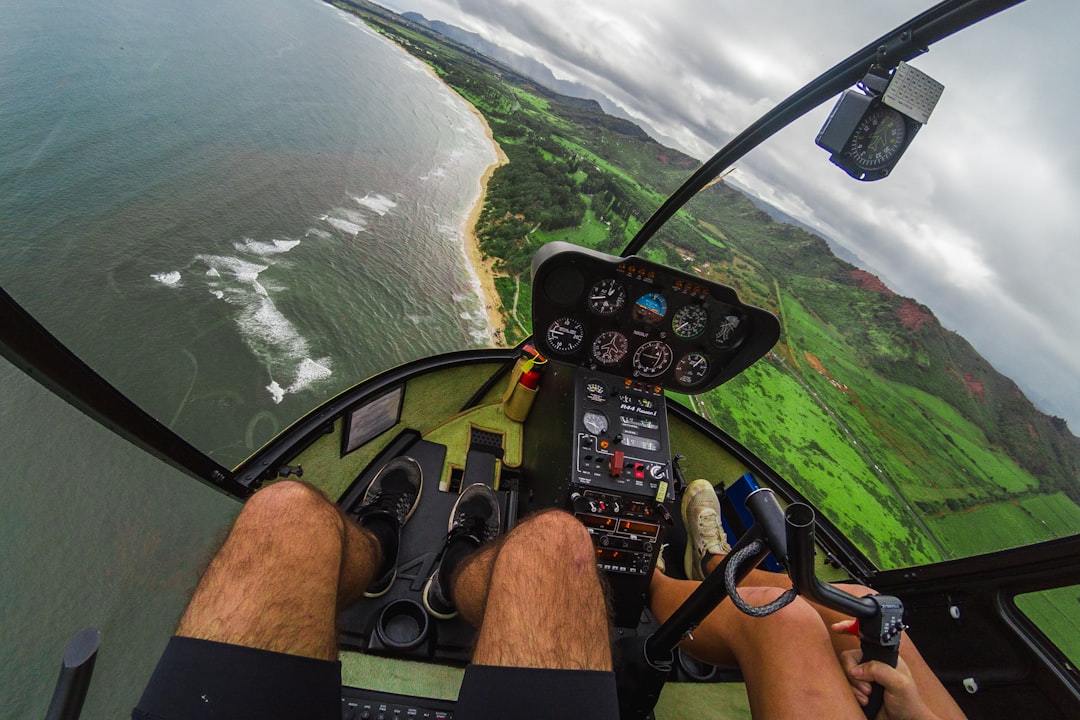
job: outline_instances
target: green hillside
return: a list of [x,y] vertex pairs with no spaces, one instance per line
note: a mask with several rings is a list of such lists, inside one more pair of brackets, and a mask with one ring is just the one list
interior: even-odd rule
[[[691,400],[698,410],[773,465],[844,531],[883,569],[975,554],[1071,534],[1080,526],[1080,442],[1061,420],[1038,412],[1012,381],[996,372],[962,337],[943,328],[928,308],[891,292],[879,279],[834,256],[823,239],[794,226],[774,222],[737,191],[720,182],[699,195],[660,232],[644,253],[652,259],[733,286],[744,300],[776,312],[784,327],[780,343],[767,358],[715,391]],[[484,115],[511,162],[494,173],[478,228],[483,253],[497,260],[499,290],[510,344],[528,335],[529,265],[537,248],[548,241],[565,240],[616,253],[666,197],[699,165],[695,159],[656,143],[631,123],[604,114],[596,103],[557,95],[472,51],[378,7],[360,3],[339,3],[424,61]]]

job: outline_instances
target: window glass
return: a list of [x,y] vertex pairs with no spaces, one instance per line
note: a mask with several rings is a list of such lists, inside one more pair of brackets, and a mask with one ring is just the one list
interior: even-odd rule
[[0,689],[11,717],[41,717],[49,703],[67,642],[79,631],[92,626],[101,632],[101,644],[83,717],[125,717],[129,715],[200,576],[239,509],[239,503],[163,463],[93,421],[33,381],[5,360],[0,359],[0,453],[6,459],[3,480],[4,501],[0,506],[0,575],[3,579],[0,624],[5,641],[0,644]]
[[[916,2],[856,10],[848,4],[794,6],[786,18],[746,12],[719,28],[739,34],[709,42],[724,52],[708,82],[738,110],[712,118],[705,103],[690,120],[660,110],[676,98],[606,86],[625,111],[689,154],[659,147],[623,118],[596,118],[589,100],[559,106],[537,87],[511,86],[467,63],[429,69],[352,16],[318,3],[201,3],[197,13],[161,1],[126,7],[92,0],[73,10],[50,2],[17,4],[0,29],[0,96],[7,100],[0,112],[0,284],[119,389],[216,460],[233,467],[297,418],[357,382],[398,364],[437,353],[519,341],[529,334],[529,262],[542,243],[561,239],[615,254],[707,154],[823,69],[924,7]],[[649,258],[718,280],[782,318],[782,341],[766,359],[697,402],[697,408],[784,474],[884,569],[966,556],[1070,534],[1080,525],[1079,442],[1067,423],[1080,421],[1080,351],[1068,329],[1079,325],[1073,228],[1079,160],[1069,124],[1080,101],[1070,29],[1080,21],[1077,3],[1024,3],[934,46],[912,64],[947,86],[941,101],[889,179],[861,184],[844,175],[813,142],[832,108],[828,102],[753,152],[671,221],[642,252]],[[487,186],[487,211],[476,216],[482,176],[508,158]],[[417,56],[438,57],[407,37],[397,38]],[[665,91],[682,91],[683,76],[671,71]],[[793,44],[777,37],[780,25],[798,28]],[[745,41],[776,37],[776,50]],[[674,26],[689,42],[698,28]]]
[[479,177],[498,159],[481,120],[422,64],[336,9],[317,2],[199,2],[199,10],[162,1],[121,5],[95,0],[70,8],[54,2],[20,3],[6,9],[0,29],[0,138],[0,285],[120,390],[218,461],[232,467],[300,416],[346,388],[389,367],[436,353],[487,346],[494,342],[463,229],[480,193]]
[[1066,656],[1075,667],[1080,667],[1080,586],[1073,585],[1040,592],[1021,595],[1014,598],[1016,605]]

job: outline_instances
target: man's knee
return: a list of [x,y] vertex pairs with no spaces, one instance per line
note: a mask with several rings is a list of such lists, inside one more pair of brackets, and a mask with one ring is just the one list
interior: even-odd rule
[[[771,631],[787,637],[817,640],[828,637],[829,632],[818,613],[810,603],[800,597],[796,597],[793,601],[765,619],[772,624]],[[784,592],[776,588],[761,588],[761,594],[757,597],[743,597],[753,605],[763,605],[776,599]]]
[[543,558],[544,562],[556,561],[577,568],[595,566],[595,553],[588,530],[573,516],[561,510],[548,510],[530,516],[511,532],[499,554],[500,559],[507,553],[514,555],[526,555],[533,558]]
[[319,490],[303,482],[285,480],[275,483],[257,491],[245,504],[236,522],[236,527],[257,527],[263,532],[273,532],[279,528],[287,530],[296,525],[333,533],[340,537],[344,531],[344,520],[338,510]]

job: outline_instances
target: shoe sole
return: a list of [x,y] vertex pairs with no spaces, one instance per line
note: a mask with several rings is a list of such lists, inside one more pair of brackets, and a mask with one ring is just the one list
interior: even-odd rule
[[[456,609],[449,613],[439,612],[432,607],[429,600],[429,593],[432,585],[439,570],[437,565],[426,581],[422,593],[422,601],[425,608],[429,614],[438,619],[445,620],[451,620],[459,614]],[[457,504],[468,489],[475,486],[488,487],[482,483],[475,483],[467,488],[462,489],[448,519],[447,526],[447,533],[452,532],[456,515],[456,511]],[[495,506],[499,523],[501,530],[501,508],[496,501]]]
[[397,575],[397,569],[395,566],[394,572],[385,588],[377,592],[365,592],[363,596],[370,599],[379,598],[388,594],[396,581]]
[[433,583],[435,580],[435,576],[439,569],[437,566],[432,574],[430,575],[425,583],[422,593],[422,602],[424,607],[429,614],[437,619],[444,620],[450,620],[456,617],[459,613],[456,609],[449,613],[443,613],[436,610],[432,607],[429,598],[429,593]]
[[[695,563],[695,554],[693,545],[690,540],[689,533],[690,524],[687,515],[687,510],[693,498],[702,492],[705,492],[704,485],[698,485],[694,491],[685,495],[682,504],[681,511],[684,527],[687,532],[687,536],[686,549],[684,559],[684,572],[687,578],[693,580],[704,580],[704,574],[700,567],[700,559]],[[715,487],[709,484],[711,491],[715,493]],[[696,481],[690,485],[695,486]],[[695,564],[697,565],[695,573]]]
[[[487,487],[492,493],[496,492],[483,483],[474,483],[467,488],[464,488],[459,494],[459,498],[455,503],[451,511],[447,526],[447,533],[452,532],[456,514],[457,504],[468,489],[476,486]],[[497,500],[496,496],[495,506],[500,532],[502,527],[502,510]]]

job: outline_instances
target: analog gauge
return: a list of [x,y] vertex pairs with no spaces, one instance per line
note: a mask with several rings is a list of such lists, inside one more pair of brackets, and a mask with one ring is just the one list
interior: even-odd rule
[[657,293],[647,293],[636,300],[634,310],[634,319],[651,324],[656,324],[660,322],[667,313],[667,302],[661,294]]
[[615,279],[610,278],[599,281],[592,286],[588,298],[588,305],[590,309],[601,315],[611,315],[616,313],[625,305],[627,294],[623,286]]
[[672,321],[672,329],[675,335],[681,338],[694,338],[704,331],[707,321],[707,311],[702,305],[687,305],[678,310],[674,315]]
[[627,353],[629,345],[627,338],[620,332],[612,330],[601,333],[595,340],[592,348],[594,358],[603,365],[614,365],[620,362]]
[[672,349],[664,342],[656,340],[644,343],[636,351],[633,357],[633,368],[644,377],[654,377],[660,375],[670,366],[672,359]]
[[546,335],[547,345],[555,352],[565,354],[572,353],[580,347],[584,338],[584,325],[575,318],[565,317],[556,320],[549,326]]
[[594,380],[586,383],[585,388],[586,397],[593,402],[601,403],[605,400],[606,389],[603,384]]
[[606,432],[609,426],[607,417],[603,413],[593,410],[589,410],[583,417],[583,423],[586,430],[595,435],[600,435]]
[[691,352],[681,358],[676,365],[675,372],[676,380],[683,385],[688,386],[692,386],[701,382],[707,375],[709,368],[709,363],[707,357],[701,353],[697,352]]
[[907,126],[903,117],[898,111],[880,103],[868,112],[859,122],[848,141],[843,154],[851,159],[856,166],[863,170],[874,170],[887,165],[903,149],[907,135]]
[[741,317],[734,315],[727,315],[722,320],[713,333],[712,339],[714,344],[718,347],[724,349],[731,349],[737,346],[741,341],[743,337],[742,326],[743,323]]

